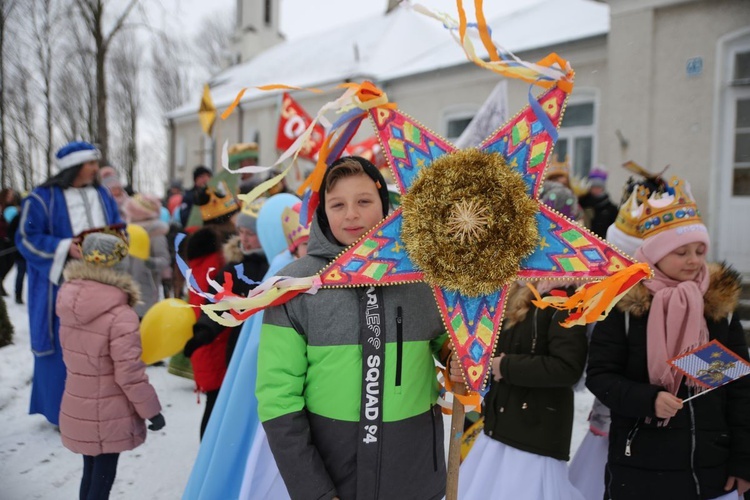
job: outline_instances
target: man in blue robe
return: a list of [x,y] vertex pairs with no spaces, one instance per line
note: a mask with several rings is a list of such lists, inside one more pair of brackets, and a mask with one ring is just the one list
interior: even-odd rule
[[16,234],[16,246],[27,262],[28,282],[28,306],[31,348],[35,358],[29,414],[43,414],[52,425],[58,425],[60,408],[66,376],[59,340],[59,321],[55,312],[55,304],[64,266],[67,260],[80,258],[79,235],[84,231],[121,222],[116,203],[109,192],[97,182],[100,153],[93,145],[85,142],[71,142],[56,153],[57,173],[38,188],[34,189],[23,202],[19,227]]

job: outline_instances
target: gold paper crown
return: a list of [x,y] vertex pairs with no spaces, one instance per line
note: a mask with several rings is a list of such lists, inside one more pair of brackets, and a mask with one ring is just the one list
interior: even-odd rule
[[221,180],[215,188],[209,187],[205,190],[209,198],[207,203],[199,206],[200,212],[203,221],[209,221],[225,215],[239,210],[239,207],[234,197],[230,192],[225,182]]
[[286,240],[290,251],[294,251],[300,243],[309,238],[309,228],[301,224],[300,217],[301,203],[297,203],[294,207],[286,207],[282,213],[282,225]]
[[120,234],[113,233],[106,231],[102,231],[97,233],[89,233],[83,239],[93,236],[95,234],[106,234],[115,238],[112,248],[106,250],[95,248],[87,252],[82,252],[82,257],[85,262],[106,267],[111,267],[119,263],[128,255],[129,251],[128,246]]
[[569,178],[570,174],[570,170],[569,161],[567,154],[563,161],[558,161],[556,156],[553,155],[548,164],[547,168],[545,172],[545,178],[548,179],[554,177],[563,175]]
[[250,158],[258,160],[258,144],[254,142],[248,143],[240,143],[234,144],[228,148],[228,161],[230,166],[235,166],[239,164],[244,160]]
[[638,200],[642,200],[643,209],[637,226],[638,236],[644,239],[657,234],[667,229],[694,224],[702,224],[700,213],[686,183],[674,175],[667,184],[669,192],[665,194],[655,193],[648,197],[641,195]]
[[649,193],[648,189],[643,186],[639,186],[639,188],[634,190],[626,201],[621,206],[616,217],[615,226],[627,235],[639,238],[641,237],[638,231],[638,226],[643,210],[643,205],[639,203],[639,199],[643,199],[648,197]]
[[266,198],[261,197],[249,203],[242,203],[241,213],[257,219],[261,208],[266,200]]

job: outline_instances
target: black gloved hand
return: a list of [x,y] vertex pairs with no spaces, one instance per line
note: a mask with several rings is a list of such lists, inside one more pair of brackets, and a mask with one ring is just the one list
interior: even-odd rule
[[183,353],[189,359],[197,349],[212,342],[215,337],[210,330],[204,325],[200,323],[196,323],[193,328],[193,337],[186,342]]
[[159,412],[157,415],[149,419],[150,425],[148,425],[148,429],[153,431],[157,431],[161,429],[165,426],[165,420],[164,416]]

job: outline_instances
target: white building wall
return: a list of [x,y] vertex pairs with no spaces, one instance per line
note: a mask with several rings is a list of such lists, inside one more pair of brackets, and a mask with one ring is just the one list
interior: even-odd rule
[[[608,85],[604,92],[604,117],[603,137],[613,137],[618,128],[628,142],[627,149],[609,148],[602,151],[605,163],[616,165],[630,158],[655,172],[670,164],[669,171],[691,181],[696,199],[706,221],[711,219],[711,178],[714,119],[716,74],[716,49],[719,38],[725,34],[750,24],[750,4],[742,0],[695,1],[679,2],[640,2],[642,9],[624,0],[607,2],[612,6],[611,28],[608,45]],[[701,57],[703,68],[699,75],[689,76],[686,69],[688,60]],[[628,176],[622,169],[609,169],[614,173],[610,187],[621,184]],[[653,3],[670,5],[653,9]]]

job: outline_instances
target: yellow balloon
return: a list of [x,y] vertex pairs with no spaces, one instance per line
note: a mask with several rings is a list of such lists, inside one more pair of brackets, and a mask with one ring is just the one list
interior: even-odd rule
[[142,347],[142,359],[144,363],[151,364],[174,355],[182,351],[185,344],[193,335],[192,327],[196,322],[196,317],[192,307],[183,307],[188,305],[184,300],[173,298],[168,298],[157,303],[147,311],[141,322],[140,328]]
[[146,230],[142,227],[136,224],[128,224],[127,228],[129,243],[129,255],[146,261],[150,255],[150,239]]

